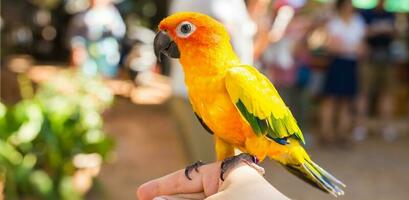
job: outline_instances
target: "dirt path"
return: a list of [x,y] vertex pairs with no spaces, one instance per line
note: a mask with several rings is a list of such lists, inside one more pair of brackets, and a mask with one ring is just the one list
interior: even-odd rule
[[[352,150],[328,150],[317,148],[308,149],[313,160],[341,180],[348,186],[345,189],[346,195],[336,199],[355,200],[404,200],[409,198],[409,173],[406,172],[409,168],[409,137],[403,137],[395,143],[388,143],[379,138],[372,138],[357,145]],[[263,164],[267,170],[266,178],[277,188],[292,199],[309,200],[331,199],[328,195],[309,186],[297,178],[286,172],[282,167],[272,161]]]
[[160,176],[181,168],[185,167],[186,160],[182,144],[177,135],[175,125],[171,122],[170,117],[165,106],[140,106],[132,104],[124,99],[117,98],[114,106],[109,112],[105,114],[105,123],[106,129],[116,140],[116,159],[112,163],[104,165],[99,177],[103,185],[103,199],[116,199],[121,200],[136,199],[135,194],[137,186],[152,178]]

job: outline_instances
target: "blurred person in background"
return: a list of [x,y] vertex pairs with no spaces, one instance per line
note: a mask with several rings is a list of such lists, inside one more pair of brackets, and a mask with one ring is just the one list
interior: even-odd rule
[[395,20],[395,14],[385,11],[384,6],[385,0],[379,0],[377,6],[373,9],[361,11],[361,13],[367,25],[367,29],[366,42],[369,48],[369,56],[362,70],[363,85],[360,97],[358,103],[358,125],[354,131],[354,138],[359,141],[364,139],[366,136],[368,131],[365,125],[369,114],[370,102],[377,102],[376,111],[380,118],[380,131],[384,138],[390,141],[394,140],[397,136],[397,132],[391,123],[394,107],[393,98],[397,80],[396,67],[394,66],[391,51],[391,46],[396,35]]
[[269,34],[273,20],[269,11],[271,7],[271,0],[247,0],[247,6],[249,15],[256,26],[257,30],[254,36],[254,48],[253,55],[254,63],[256,67],[260,68],[261,63],[260,62],[264,52],[268,47],[270,43]]
[[[350,139],[351,117],[352,119],[351,111],[352,103],[357,93],[358,87],[358,64],[359,56],[363,54],[364,48],[365,24],[362,18],[358,15],[353,6],[351,0],[337,0],[335,3],[335,10],[334,14],[327,24],[328,40],[326,46],[327,51],[331,56],[331,60],[326,71],[325,79],[323,87],[323,99],[321,105],[321,144],[331,146],[335,143],[347,148],[350,144],[349,137]],[[334,123],[335,118],[337,118],[337,123]]]
[[126,31],[126,27],[121,16],[116,8],[112,3],[112,0],[90,0],[90,8],[84,12],[76,15],[70,23],[68,34],[69,43],[72,53],[72,62],[75,66],[79,66],[84,74],[91,75],[101,74],[106,77],[112,77],[116,76],[120,59],[120,41],[124,36]]
[[[216,19],[226,26],[230,36],[232,45],[235,51],[240,58],[242,62],[251,65],[253,64],[253,37],[256,31],[256,27],[249,15],[244,0],[188,0],[172,0],[170,5],[169,14],[172,14],[176,12],[187,11],[199,12],[210,16]],[[215,154],[212,148],[208,148],[213,145],[213,139],[200,124],[195,115],[188,100],[188,96],[184,81],[184,75],[179,60],[173,59],[170,61],[171,69],[170,74],[172,87],[174,96],[169,103],[170,108],[180,128],[182,135],[186,139],[186,144],[189,149],[191,161],[201,160],[206,161],[210,161],[214,160]]]
[[310,31],[313,26],[312,21],[312,17],[306,12],[301,10],[296,12],[294,18],[289,25],[289,31],[292,36],[294,40],[294,45],[292,49],[292,56],[294,60],[294,66],[293,64],[295,80],[292,86],[294,91],[294,94],[292,102],[294,103],[294,107],[292,109],[295,116],[300,127],[304,129],[304,134],[308,140],[309,135],[307,131],[310,129],[308,121],[311,106],[311,99],[312,95],[309,89],[311,82],[312,67],[311,62],[311,51],[308,46],[307,41]]

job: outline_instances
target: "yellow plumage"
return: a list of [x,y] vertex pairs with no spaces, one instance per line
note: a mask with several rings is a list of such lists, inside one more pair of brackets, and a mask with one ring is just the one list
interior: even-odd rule
[[[336,195],[342,195],[343,191],[336,185],[344,185],[313,162],[307,154],[301,144],[304,140],[303,135],[289,109],[285,104],[274,87],[267,78],[251,66],[241,64],[231,47],[228,34],[221,24],[205,15],[187,12],[175,14],[163,20],[159,26],[159,30],[166,31],[177,45],[180,52],[180,61],[183,67],[190,100],[194,111],[203,122],[214,134],[217,159],[222,160],[234,154],[234,147],[251,154],[262,160],[266,157],[276,160],[286,167],[291,172],[308,182],[323,190]],[[196,28],[188,37],[181,37],[178,27],[187,22]]]

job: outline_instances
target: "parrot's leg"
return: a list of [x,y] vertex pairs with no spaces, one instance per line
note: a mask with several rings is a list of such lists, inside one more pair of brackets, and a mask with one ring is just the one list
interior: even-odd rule
[[220,178],[223,182],[224,180],[224,174],[229,170],[237,165],[242,162],[244,162],[258,171],[262,174],[264,174],[264,169],[261,167],[257,165],[259,161],[258,160],[256,157],[251,155],[247,153],[242,153],[238,155],[230,157],[224,160],[223,161],[221,165],[221,171]]
[[235,155],[234,151],[234,147],[226,142],[220,138],[216,136],[214,136],[215,140],[215,148],[216,156],[217,160],[221,161],[227,158]]
[[194,171],[199,172],[198,168],[203,165],[206,164],[201,161],[198,161],[186,167],[184,172],[187,179],[192,180],[190,176],[188,175],[194,170],[196,170]]

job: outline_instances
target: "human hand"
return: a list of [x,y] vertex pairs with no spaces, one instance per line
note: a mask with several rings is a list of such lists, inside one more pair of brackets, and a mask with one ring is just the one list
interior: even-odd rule
[[190,175],[193,180],[189,180],[185,177],[184,170],[180,170],[165,176],[148,182],[140,186],[137,191],[137,197],[141,200],[149,200],[153,199],[158,200],[185,200],[192,199],[220,200],[231,199],[240,200],[257,199],[261,200],[266,199],[288,199],[265,180],[261,174],[254,168],[243,162],[228,171],[225,175],[225,181],[222,182],[219,178],[220,176],[220,162],[216,162],[210,164],[204,165],[199,168],[199,172],[192,172]]

